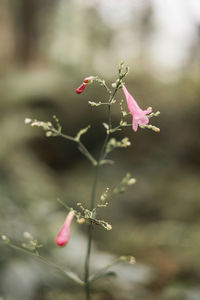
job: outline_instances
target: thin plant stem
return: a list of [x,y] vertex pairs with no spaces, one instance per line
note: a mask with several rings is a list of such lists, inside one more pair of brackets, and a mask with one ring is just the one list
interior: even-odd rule
[[58,265],[50,261],[43,257],[37,252],[32,252],[22,248],[16,245],[14,245],[10,243],[6,244],[11,248],[18,250],[26,254],[28,254],[36,258],[44,263],[49,266],[52,267],[61,273],[65,276],[78,284],[82,286],[84,286],[84,283],[77,275],[70,271],[64,269]]
[[[90,205],[90,209],[91,211],[94,207],[95,199],[96,188],[98,179],[99,172],[99,168],[101,164],[102,159],[103,159],[106,146],[110,135],[111,123],[111,102],[113,99],[117,91],[119,86],[117,86],[112,94],[109,99],[108,110],[108,124],[109,128],[102,147],[100,153],[98,161],[96,166],[93,184],[92,189]],[[90,289],[89,280],[90,272],[89,267],[90,269],[90,256],[91,252],[92,236],[92,223],[90,223],[88,230],[88,242],[86,255],[85,262],[85,277],[84,275],[85,288],[86,300],[91,300]]]
[[87,157],[90,162],[91,160],[91,163],[95,166],[97,166],[97,162],[94,158],[89,152],[80,140],[77,141],[77,142],[79,145],[79,150]]
[[[89,300],[91,299],[90,294],[90,289],[88,280],[89,278],[89,266],[91,250],[92,236],[92,224],[90,224],[88,228],[88,240],[87,251],[85,261],[85,275],[84,277],[85,285],[86,299]],[[100,159],[95,169],[95,173],[94,178],[92,189],[90,206],[90,210],[92,210],[94,208],[95,196],[96,189],[98,178],[99,173]]]

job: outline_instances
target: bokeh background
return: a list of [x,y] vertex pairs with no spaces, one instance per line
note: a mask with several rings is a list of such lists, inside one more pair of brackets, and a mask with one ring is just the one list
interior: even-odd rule
[[[86,244],[86,227],[73,223],[70,244],[61,250],[54,243],[54,239],[67,213],[56,200],[58,197],[73,207],[78,201],[87,205],[90,194],[93,172],[92,168],[73,143],[66,142],[59,138],[46,138],[41,130],[23,125],[26,117],[49,121],[54,113],[59,117],[65,133],[75,135],[79,129],[91,123],[92,127],[83,140],[94,155],[97,155],[104,136],[104,130],[101,124],[105,121],[105,109],[89,107],[87,101],[105,100],[105,91],[93,84],[79,97],[74,91],[86,75],[98,75],[111,83],[116,79],[118,62],[123,59],[131,70],[126,80],[127,87],[143,108],[150,106],[162,112],[159,118],[152,121],[161,128],[160,135],[144,129],[135,133],[129,128],[125,133],[132,142],[132,146],[124,150],[117,150],[112,154],[116,165],[102,168],[97,197],[109,186],[114,187],[129,170],[138,182],[125,194],[113,200],[108,209],[103,212],[103,217],[113,225],[113,231],[107,232],[100,228],[95,228],[92,261],[92,268],[97,269],[119,255],[135,255],[137,262],[134,266],[121,265],[117,269],[119,277],[100,281],[94,291],[94,299],[115,300],[200,300],[200,187],[199,183],[200,163],[200,141],[199,134],[200,106],[199,102],[200,90],[200,4],[199,0],[55,0],[1,0],[0,5],[0,192],[0,233],[5,234],[19,245],[24,241],[23,232],[28,231],[43,244],[42,255],[65,267],[77,271],[81,277]],[[83,293],[54,270],[29,256],[9,248],[0,242],[0,300],[41,300],[84,299]],[[113,114],[113,122],[120,120],[117,108]],[[123,95],[119,92],[117,97],[120,101]]]

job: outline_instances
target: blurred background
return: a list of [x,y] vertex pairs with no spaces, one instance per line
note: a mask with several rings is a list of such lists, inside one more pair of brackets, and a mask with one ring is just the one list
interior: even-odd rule
[[[76,145],[58,138],[46,138],[41,130],[24,125],[24,119],[28,117],[40,120],[51,120],[53,114],[57,115],[66,134],[75,135],[79,129],[91,124],[91,128],[83,139],[94,156],[98,155],[99,148],[104,138],[104,129],[101,124],[106,120],[105,108],[90,107],[87,102],[105,100],[106,93],[94,83],[80,97],[74,92],[85,76],[98,75],[111,83],[116,79],[118,63],[123,59],[130,68],[130,72],[126,79],[127,88],[143,108],[151,106],[162,114],[151,122],[162,129],[160,134],[147,130],[139,130],[136,134],[129,128],[125,132],[133,144],[128,149],[116,150],[113,154],[114,166],[103,166],[98,186],[97,197],[108,187],[114,187],[129,170],[138,182],[125,194],[112,200],[109,208],[102,212],[102,217],[112,224],[113,230],[108,232],[96,226],[94,234],[92,269],[98,269],[118,255],[134,255],[138,262],[133,266],[122,265],[116,268],[119,275],[116,279],[101,280],[94,288],[94,300],[181,300],[200,300],[200,294],[200,193],[199,176],[200,170],[199,105],[200,87],[200,0],[84,0],[42,0],[1,0],[0,5],[0,152],[0,233],[5,234],[19,246],[24,240],[23,232],[28,231],[43,244],[41,254],[51,260],[82,275],[83,264],[86,248],[86,226],[73,223],[70,242],[66,248],[59,249],[54,243],[55,237],[64,220],[66,212],[56,199],[60,198],[70,206],[75,206],[78,201],[88,205],[93,174],[91,165],[77,150]],[[29,256],[9,248],[0,242],[0,300],[43,300],[84,299],[83,292],[51,268]],[[112,117],[115,124],[119,119],[119,111],[115,108]],[[121,100],[123,96],[120,91],[116,98]]]

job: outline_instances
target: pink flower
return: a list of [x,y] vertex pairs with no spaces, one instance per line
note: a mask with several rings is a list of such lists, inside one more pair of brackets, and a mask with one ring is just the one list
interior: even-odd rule
[[138,125],[144,126],[144,125],[148,124],[149,120],[149,119],[146,115],[152,112],[152,108],[148,108],[147,110],[142,110],[139,106],[135,100],[127,90],[125,86],[123,84],[122,89],[123,91],[125,96],[128,108],[132,116],[132,127],[134,131],[137,131],[138,127]]
[[70,235],[70,225],[74,216],[74,212],[72,211],[70,211],[67,216],[64,223],[56,237],[55,242],[58,246],[64,246],[68,243]]

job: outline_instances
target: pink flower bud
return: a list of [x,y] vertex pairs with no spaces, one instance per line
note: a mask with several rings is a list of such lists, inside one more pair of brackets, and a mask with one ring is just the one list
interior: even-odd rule
[[64,223],[56,237],[55,242],[57,245],[61,247],[66,245],[68,243],[70,235],[70,225],[74,216],[74,212],[72,211],[70,211],[67,216]]
[[76,90],[77,95],[78,94],[81,94],[85,88],[86,84],[84,83],[82,83]]
[[87,77],[83,79],[83,83],[76,89],[76,93],[79,94],[81,94],[85,88],[85,86],[92,83],[95,78],[94,76],[90,76],[88,77]]

